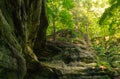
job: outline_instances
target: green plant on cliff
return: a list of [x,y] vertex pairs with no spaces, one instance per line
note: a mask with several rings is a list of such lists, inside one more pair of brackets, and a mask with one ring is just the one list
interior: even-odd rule
[[[119,74],[120,62],[119,64],[120,60],[119,58],[120,56],[120,48],[119,50],[120,44],[119,45],[120,40],[119,40],[120,38],[119,33],[120,35],[120,1],[118,0],[110,0],[110,7],[107,8],[101,17],[99,21],[99,23],[101,26],[101,28],[105,28],[107,30],[103,32],[105,33],[101,33],[104,34],[103,37],[102,37],[98,39],[97,40],[97,44],[100,44],[96,46],[99,46],[94,48],[96,48],[95,50],[97,51],[98,59],[98,63],[99,65],[103,65],[107,67],[116,74],[113,74],[114,77],[117,74],[115,73]],[[103,40],[100,40],[101,39]]]

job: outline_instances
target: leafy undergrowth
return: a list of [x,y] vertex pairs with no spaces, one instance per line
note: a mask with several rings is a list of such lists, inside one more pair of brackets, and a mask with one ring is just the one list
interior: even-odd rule
[[96,60],[97,64],[100,68],[102,65],[103,68],[107,68],[108,70],[112,72],[112,76],[115,77],[116,77],[120,76],[120,47],[119,40],[115,39],[117,38],[113,38],[108,40],[106,41],[105,41],[98,39],[97,42],[99,41],[99,43],[95,44],[93,44],[93,47],[96,53],[96,57],[97,55]]

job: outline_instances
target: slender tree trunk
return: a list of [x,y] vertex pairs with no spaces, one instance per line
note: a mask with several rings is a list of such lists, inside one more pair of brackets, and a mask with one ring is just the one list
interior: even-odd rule
[[55,43],[56,39],[56,26],[55,21],[55,17],[53,15],[53,40]]
[[85,28],[85,33],[84,37],[86,42],[88,46],[88,48],[89,48],[91,44],[89,34],[89,18],[88,20],[89,16],[89,13],[87,9],[87,18]]

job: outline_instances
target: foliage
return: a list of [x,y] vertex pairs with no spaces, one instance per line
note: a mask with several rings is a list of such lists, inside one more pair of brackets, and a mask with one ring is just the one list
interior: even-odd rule
[[[63,31],[66,29],[70,29],[74,30],[73,33],[77,33],[76,31],[81,32],[77,34],[81,34],[79,38],[78,36],[79,39],[88,35],[89,38],[92,43],[92,45],[91,45],[95,51],[97,55],[97,62],[99,66],[103,65],[110,69],[110,70],[115,67],[115,68],[119,68],[119,65],[120,63],[118,63],[120,60],[119,61],[120,44],[118,44],[120,41],[119,42],[120,36],[120,0],[105,0],[103,1],[99,0],[48,0],[48,13],[50,24],[49,23],[48,33],[46,34],[51,35],[53,34],[53,23],[55,20],[56,33],[57,33],[62,30]],[[59,37],[60,40],[65,40],[70,39],[70,38]],[[107,39],[105,38],[110,37]],[[76,39],[71,39],[74,40]],[[53,19],[54,17],[54,21]]]
[[99,24],[105,26],[109,25],[109,27],[110,35],[114,35],[114,34],[119,32],[120,34],[120,4],[119,0],[110,0],[111,6],[108,8],[106,10],[103,14],[101,18],[100,19]]
[[[73,27],[72,16],[69,10],[70,10],[74,7],[74,3],[73,0],[48,0],[47,5],[48,3],[47,8],[47,9],[49,20],[49,27],[47,33],[48,35],[53,33],[54,28],[52,27],[56,27],[55,31],[56,30],[57,31],[64,28],[68,28],[71,27],[72,28]],[[54,22],[54,26],[53,24]]]
[[74,6],[74,0],[63,0],[62,4],[64,8],[69,9],[73,8]]
[[95,47],[95,49],[97,52],[98,58],[102,58],[98,60],[100,65],[104,63],[102,62],[105,62],[104,65],[108,64],[107,67],[111,68],[109,69],[120,68],[120,62],[119,64],[120,60],[119,58],[120,56],[120,48],[119,50],[120,46],[119,42],[120,36],[119,37],[120,33],[120,1],[118,0],[109,0],[111,6],[107,8],[103,14],[100,18],[99,23],[102,27],[101,27],[103,31],[103,32],[101,33],[105,35],[102,35],[104,39],[107,36],[109,36],[109,39],[107,41],[105,40],[100,43],[102,44],[98,43],[101,44],[97,47]]
[[76,29],[77,26],[77,30],[78,30],[84,33],[86,32],[86,26],[90,26],[88,27],[89,35],[93,37],[99,36],[100,32],[100,28],[97,22],[98,21],[98,17],[100,17],[102,13],[103,12],[99,10],[104,10],[105,5],[106,7],[107,1],[108,0],[106,0],[103,2],[100,0],[96,1],[92,0],[59,0],[61,1],[57,0],[48,0],[48,10],[49,22],[50,20],[49,25],[49,27],[47,33],[48,35],[52,33],[53,33],[53,23],[52,25],[53,20],[52,17],[54,17],[55,21],[56,31],[60,30],[65,28],[65,29],[69,28]]
[[60,13],[60,19],[61,23],[65,25],[66,26],[72,27],[73,25],[72,18],[71,20],[72,17],[70,13],[66,10],[62,10]]

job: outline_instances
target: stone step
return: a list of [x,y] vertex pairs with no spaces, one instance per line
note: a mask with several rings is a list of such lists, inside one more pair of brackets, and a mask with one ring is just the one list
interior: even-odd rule
[[74,75],[63,75],[65,76],[60,76],[59,79],[110,79],[107,75],[101,76],[84,76],[76,75],[78,76]]

